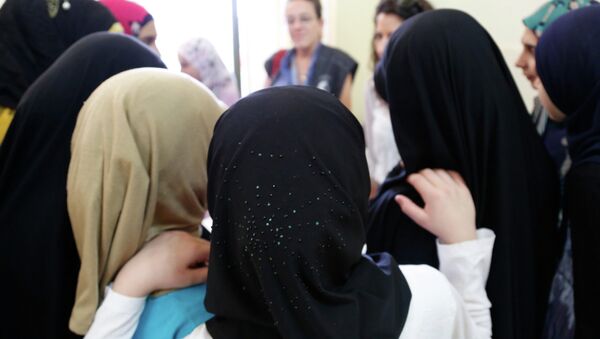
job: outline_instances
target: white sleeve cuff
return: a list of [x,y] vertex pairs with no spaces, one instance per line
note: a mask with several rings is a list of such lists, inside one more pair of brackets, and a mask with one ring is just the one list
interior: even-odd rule
[[485,286],[488,277],[493,247],[495,240],[495,235],[493,231],[489,229],[481,228],[476,231],[477,239],[453,244],[442,244],[437,240],[437,248],[440,265],[440,270],[448,279],[455,288],[460,292],[475,287],[475,285]]
[[112,284],[107,286],[105,290],[105,297],[102,305],[109,309],[124,313],[136,313],[140,311],[145,305],[146,297],[132,297],[121,294],[111,289]]

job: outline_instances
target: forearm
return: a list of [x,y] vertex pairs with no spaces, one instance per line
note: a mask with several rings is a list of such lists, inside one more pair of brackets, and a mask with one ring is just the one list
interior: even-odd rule
[[449,245],[437,244],[440,264],[440,270],[447,278],[462,301],[467,316],[474,325],[479,337],[491,338],[492,328],[490,311],[491,305],[485,289],[490,267],[492,251],[495,238],[493,231],[486,229],[478,229],[477,234],[477,239]]
[[106,290],[106,296],[101,306],[96,312],[93,323],[85,337],[87,339],[105,338],[118,339],[127,339],[132,338],[135,332],[145,304],[145,297],[130,297],[114,292],[109,286]]

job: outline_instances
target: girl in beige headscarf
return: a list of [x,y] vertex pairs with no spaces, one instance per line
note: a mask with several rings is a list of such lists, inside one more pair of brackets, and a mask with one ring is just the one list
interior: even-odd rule
[[117,272],[146,242],[162,232],[181,229],[198,235],[198,227],[207,208],[206,197],[207,178],[206,163],[208,148],[215,122],[223,111],[223,106],[206,87],[190,77],[158,69],[138,69],[121,73],[104,82],[90,97],[80,112],[72,141],[72,156],[68,177],[68,209],[81,262],[76,298],[70,321],[70,328],[81,335],[87,332],[107,286],[115,277]]

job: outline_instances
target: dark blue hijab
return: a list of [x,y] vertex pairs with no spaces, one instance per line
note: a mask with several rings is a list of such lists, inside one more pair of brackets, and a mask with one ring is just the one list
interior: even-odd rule
[[569,152],[573,162],[572,168],[589,163],[600,164],[600,6],[592,6],[568,13],[557,20],[545,31],[536,49],[536,60],[538,73],[551,100],[566,116],[567,135],[569,146]]

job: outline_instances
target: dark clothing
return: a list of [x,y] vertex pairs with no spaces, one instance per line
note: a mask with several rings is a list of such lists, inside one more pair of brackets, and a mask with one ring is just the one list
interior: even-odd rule
[[98,85],[113,75],[125,70],[141,67],[165,67],[159,58],[150,50],[139,42],[120,34],[96,33],[82,39],[65,52],[26,92],[17,109],[13,123],[0,150],[0,271],[2,275],[0,290],[4,291],[3,304],[9,312],[5,313],[0,331],[0,338],[20,338],[25,332],[32,338],[68,338],[74,336],[68,329],[68,322],[73,305],[79,267],[79,260],[67,211],[66,182],[70,156],[71,138],[78,114],[84,102]]
[[26,90],[65,50],[79,39],[89,34],[100,31],[108,31],[117,21],[108,10],[98,2],[91,0],[69,0],[70,7],[67,11],[62,8],[63,0],[6,0],[0,11],[0,106],[15,108]]
[[[336,97],[340,97],[345,80],[349,74],[353,80],[355,75],[358,65],[354,59],[341,50],[320,44],[315,51],[308,75],[306,85],[318,88],[333,93]],[[281,54],[276,53],[265,62],[265,67],[269,76],[272,80],[272,85],[292,85],[297,84],[292,81],[293,74],[291,74],[293,60],[296,52],[292,49],[287,52],[280,61],[279,65],[276,64]],[[277,72],[272,72],[272,70],[277,70]]]
[[545,146],[556,167],[557,172],[562,180],[570,166],[570,159],[568,155],[568,151],[566,133],[566,125],[562,122],[557,122],[550,119],[546,109],[542,106],[538,97],[536,97],[534,101],[534,108],[532,114],[532,120],[538,132],[542,138]]
[[493,306],[491,310],[494,338],[535,338],[541,336],[550,287],[560,253],[557,224],[559,197],[558,177],[541,141],[534,128],[509,70],[498,48],[483,27],[466,14],[453,10],[439,10],[420,14],[406,21],[392,36],[378,70],[377,87],[387,99],[397,146],[405,165],[405,174],[398,170],[391,173],[370,208],[369,251],[391,251],[400,263],[425,263],[438,266],[434,238],[402,214],[393,198],[396,193],[405,193],[413,199],[418,196],[406,181],[406,176],[426,168],[438,168],[454,170],[461,174],[470,190],[476,209],[476,226],[493,229],[497,236],[493,251],[491,267],[486,289]]
[[571,229],[573,260],[575,311],[575,338],[597,338],[600,331],[596,310],[600,297],[597,287],[600,281],[597,277],[600,260],[600,248],[597,243],[600,238],[600,152],[600,62],[600,25],[600,6],[595,5],[573,11],[560,17],[545,31],[536,48],[536,63],[539,76],[550,99],[565,115],[569,153],[573,163],[565,179],[565,217]]
[[571,232],[573,263],[575,310],[575,338],[597,338],[599,334],[597,315],[597,308],[600,303],[600,294],[597,289],[600,284],[600,276],[597,269],[600,261],[600,164],[590,164],[577,167],[571,170],[567,175],[565,183],[565,212],[568,218]]
[[206,324],[213,338],[398,338],[406,320],[411,294],[406,281],[393,258],[386,253],[372,258],[360,254],[365,240],[367,208],[370,183],[365,156],[365,145],[361,126],[351,113],[332,95],[306,86],[287,86],[262,90],[239,101],[223,115],[216,125],[208,156],[208,200],[210,213],[214,220],[206,302],[207,310],[216,316]]
[[572,168],[585,164],[600,164],[600,61],[600,27],[597,21],[600,17],[600,6],[594,5],[567,13],[555,21],[547,30],[541,38],[536,51],[536,61],[538,73],[546,91],[552,101],[566,116],[565,120],[569,152],[572,162]]

